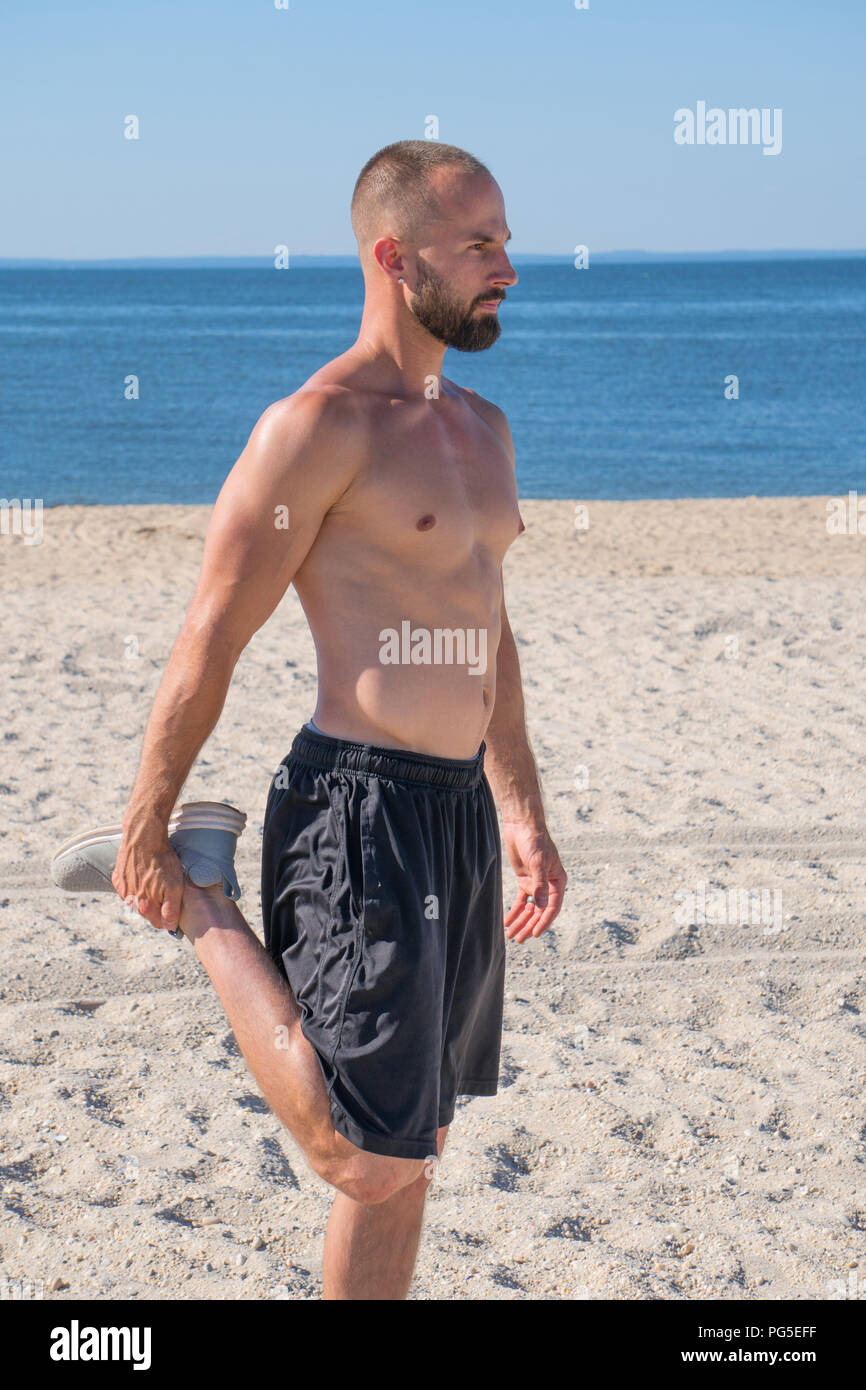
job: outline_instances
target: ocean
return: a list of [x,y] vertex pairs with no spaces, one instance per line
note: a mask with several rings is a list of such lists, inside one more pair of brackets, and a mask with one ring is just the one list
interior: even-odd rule
[[[519,279],[501,309],[502,334],[490,351],[474,354],[446,353],[444,374],[497,402],[508,415],[515,443],[520,495],[533,498],[621,499],[866,493],[863,421],[866,333],[866,257],[615,263],[516,264]],[[363,283],[358,267],[150,268],[18,268],[0,270],[0,490],[5,498],[41,498],[44,505],[164,502],[212,503],[262,409],[298,388],[317,367],[352,344],[360,321]],[[139,399],[126,399],[126,382],[138,378]]]

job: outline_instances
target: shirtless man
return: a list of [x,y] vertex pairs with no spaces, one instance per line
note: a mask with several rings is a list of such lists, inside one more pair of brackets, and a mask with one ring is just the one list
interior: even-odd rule
[[[244,1056],[271,1107],[321,1176],[337,1189],[323,1249],[326,1299],[404,1299],[412,1277],[428,1184],[459,1094],[494,1094],[498,1076],[505,942],[540,936],[560,911],[566,876],[546,827],[537,771],[527,739],[518,658],[504,604],[501,566],[505,552],[522,528],[509,427],[501,409],[440,375],[446,346],[472,352],[490,346],[499,335],[498,304],[518,278],[508,260],[503,195],[487,169],[465,151],[431,142],[404,141],[378,152],[359,175],[351,208],[367,290],[360,332],[353,346],[263,413],[219,494],[208,530],[199,582],[150,715],[112,882],[154,927],[183,930],[216,988]],[[220,886],[200,888],[187,879],[167,839],[167,822],[196,756],[218,720],[238,657],[293,582],[310,624],[318,656],[318,704],[272,782],[265,822],[262,877],[265,949]],[[505,844],[520,890],[503,922],[499,833],[491,786],[502,813]]]

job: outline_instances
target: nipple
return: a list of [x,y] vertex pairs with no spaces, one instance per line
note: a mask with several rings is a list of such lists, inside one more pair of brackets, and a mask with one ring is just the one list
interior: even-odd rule
[[430,514],[424,514],[416,523],[416,529],[420,531],[429,531],[436,523],[436,519],[434,515]]

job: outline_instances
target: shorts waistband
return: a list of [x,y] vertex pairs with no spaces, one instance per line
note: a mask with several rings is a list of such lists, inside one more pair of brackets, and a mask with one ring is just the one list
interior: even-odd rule
[[426,784],[449,789],[471,789],[480,784],[483,775],[486,744],[482,741],[478,754],[472,759],[448,759],[415,752],[341,740],[305,726],[296,734],[291,747],[291,756],[322,770],[365,774]]

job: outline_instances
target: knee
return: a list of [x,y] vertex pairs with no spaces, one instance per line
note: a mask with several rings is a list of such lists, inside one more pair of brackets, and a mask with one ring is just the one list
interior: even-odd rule
[[331,1160],[316,1168],[320,1175],[340,1192],[362,1205],[378,1205],[386,1201],[404,1188],[417,1181],[425,1172],[425,1160],[395,1159],[364,1153],[356,1158]]

